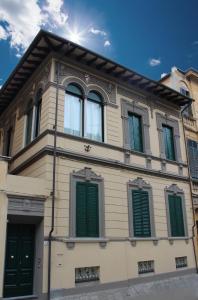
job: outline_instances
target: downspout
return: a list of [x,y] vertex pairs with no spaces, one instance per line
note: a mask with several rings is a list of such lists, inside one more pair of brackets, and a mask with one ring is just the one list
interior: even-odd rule
[[50,294],[51,288],[51,252],[52,240],[52,236],[54,229],[54,223],[55,207],[55,203],[56,183],[56,168],[57,142],[57,128],[58,106],[59,86],[59,78],[60,66],[58,62],[57,62],[56,87],[56,97],[55,114],[54,133],[54,138],[53,157],[53,170],[52,189],[52,194],[51,192],[52,198],[51,217],[51,228],[48,237],[48,245],[49,243],[48,252],[48,286],[47,299],[50,300],[51,298]]
[[192,197],[193,193],[192,185],[192,181],[190,169],[189,158],[187,144],[187,140],[185,131],[184,126],[184,121],[183,114],[184,110],[188,108],[192,103],[192,99],[191,102],[186,105],[181,111],[182,121],[183,130],[185,145],[186,156],[187,158],[188,171],[190,182],[190,183],[191,201],[193,214],[193,218],[192,235],[193,249],[194,253],[196,269],[196,273],[198,273],[198,265],[196,253],[195,243],[194,239],[195,235],[194,233],[196,225],[195,218],[195,213],[193,201]]

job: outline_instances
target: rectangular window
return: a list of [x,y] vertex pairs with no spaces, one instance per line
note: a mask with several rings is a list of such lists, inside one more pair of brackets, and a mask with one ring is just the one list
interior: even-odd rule
[[132,195],[133,219],[133,223],[134,237],[151,237],[151,229],[150,218],[149,199],[149,195],[147,191],[136,190],[132,190]]
[[131,148],[136,151],[143,152],[143,146],[142,129],[142,121],[141,116],[140,116],[133,114],[129,113],[128,117],[129,127],[130,146]]
[[32,126],[33,112],[33,108],[31,108],[27,114],[27,118],[26,131],[26,145],[27,145],[31,142]]
[[179,196],[173,195],[169,195],[168,198],[169,211],[170,223],[170,232],[172,237],[180,237],[185,236],[184,223],[183,211],[182,206],[182,198]]
[[76,237],[99,237],[99,213],[98,192],[98,184],[83,182],[77,182],[76,185]]
[[173,128],[165,125],[163,125],[162,128],[163,128],[163,132],[164,140],[165,150],[166,158],[170,160],[175,160],[175,156],[174,141],[173,132]]
[[85,115],[85,136],[88,138],[99,141],[102,141],[103,137],[102,136],[102,107],[100,103],[96,103],[91,101],[87,101],[86,103],[85,110],[86,110]]
[[13,129],[11,128],[9,129],[8,130],[6,136],[5,152],[5,156],[11,156],[12,145],[13,135]]
[[148,261],[142,261],[138,262],[138,274],[142,274],[153,273],[154,271],[154,261],[152,260]]
[[98,281],[99,279],[99,267],[97,266],[93,266],[95,267],[90,267],[76,268],[75,271],[75,283],[81,283],[85,282]]
[[73,135],[80,136],[82,135],[81,128],[82,130],[82,117],[81,119],[82,111],[82,103],[81,99],[75,96],[70,94],[66,94],[65,97],[64,116],[64,130],[65,132]]
[[182,268],[187,267],[187,256],[183,256],[185,257],[177,257],[175,258],[176,268]]
[[192,140],[188,140],[187,144],[188,146],[189,160],[190,166],[190,170],[192,178],[198,179],[198,144],[197,142]]

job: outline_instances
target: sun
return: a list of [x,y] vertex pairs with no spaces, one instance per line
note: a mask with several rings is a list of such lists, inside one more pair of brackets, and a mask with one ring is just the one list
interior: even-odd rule
[[80,31],[77,27],[72,28],[68,29],[68,39],[77,44],[81,44],[79,45],[83,44],[83,43],[85,39],[85,33],[84,31]]

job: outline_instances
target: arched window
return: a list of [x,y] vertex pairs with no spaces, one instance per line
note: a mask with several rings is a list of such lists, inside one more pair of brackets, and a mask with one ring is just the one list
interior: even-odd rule
[[85,137],[95,140],[99,141],[103,141],[103,109],[102,102],[103,104],[102,97],[95,91],[90,91],[87,98],[85,109]]
[[25,143],[26,145],[30,143],[32,138],[32,129],[33,113],[33,105],[32,101],[30,101],[27,108],[26,117],[26,130]]
[[83,122],[82,118],[83,108],[83,94],[81,88],[75,84],[72,83],[67,86],[65,98],[64,117],[64,131],[67,133],[79,136],[83,135]]
[[35,138],[39,135],[40,131],[40,125],[41,115],[42,99],[42,89],[39,89],[36,95],[35,104],[36,102],[35,107],[35,114],[34,119],[35,117],[34,133],[34,138]]
[[103,141],[103,99],[100,94],[96,91],[89,91],[88,97],[84,97],[82,90],[77,84],[72,83],[67,86],[65,98],[64,117],[64,131],[70,134],[80,136],[99,141]]

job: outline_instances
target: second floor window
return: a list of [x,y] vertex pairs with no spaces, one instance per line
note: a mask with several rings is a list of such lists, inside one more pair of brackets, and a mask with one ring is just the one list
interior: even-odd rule
[[101,96],[95,91],[90,91],[87,98],[85,98],[82,91],[80,87],[75,84],[69,84],[66,91],[65,101],[64,116],[64,131],[67,133],[78,136],[86,137],[95,140],[99,141],[103,141],[103,100]]
[[185,236],[184,222],[183,213],[182,203],[182,199],[180,196],[170,195],[168,197],[169,212],[170,224],[170,232],[172,237],[180,237]]
[[142,129],[142,123],[141,116],[137,116],[139,115],[129,113],[128,117],[129,125],[129,131],[130,145],[131,149],[132,149],[136,151],[143,152],[143,146]]
[[26,129],[25,144],[27,145],[31,142],[32,136],[32,129],[33,113],[33,106],[31,105],[28,109],[26,116],[27,120],[26,118]]
[[165,149],[165,154],[167,159],[171,160],[175,160],[175,154],[174,141],[173,132],[173,128],[165,125],[162,126],[163,130],[164,143]]
[[34,138],[35,138],[39,135],[40,131],[40,127],[41,115],[42,97],[42,91],[40,88],[39,91],[37,93],[36,97],[35,114],[35,122],[34,127],[35,125],[34,132]]

